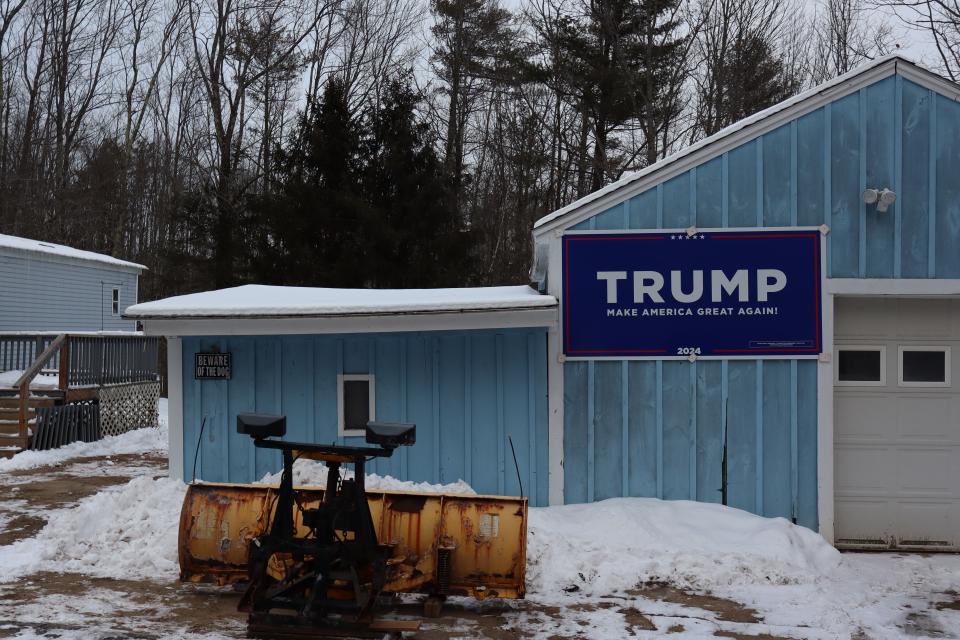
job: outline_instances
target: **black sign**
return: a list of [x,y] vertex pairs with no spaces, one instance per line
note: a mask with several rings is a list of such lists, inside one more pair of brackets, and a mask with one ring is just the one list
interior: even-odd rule
[[195,379],[231,379],[231,353],[195,353]]

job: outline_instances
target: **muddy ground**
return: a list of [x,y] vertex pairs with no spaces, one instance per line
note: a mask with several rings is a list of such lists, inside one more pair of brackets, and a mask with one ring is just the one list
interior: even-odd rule
[[[245,618],[235,610],[240,594],[234,589],[137,580],[122,580],[45,572],[33,574],[0,586],[0,638],[120,639],[201,638],[210,640],[245,637]],[[440,618],[421,619],[421,603],[415,596],[385,602],[385,616],[422,620],[418,640],[544,638],[595,638],[595,621],[604,616],[622,626],[622,637],[703,637],[706,623],[708,637],[750,639],[807,638],[802,627],[777,628],[767,624],[757,612],[737,602],[705,594],[689,593],[665,584],[649,584],[630,592],[568,607],[543,606],[527,601],[495,601],[480,603],[463,598],[448,601]],[[44,512],[73,505],[86,496],[139,475],[165,476],[166,460],[152,455],[133,454],[71,460],[59,465],[7,473],[0,477],[0,515],[6,516],[0,531],[0,546],[34,536],[45,524]],[[904,626],[905,636],[951,637],[924,629],[922,611]],[[953,593],[936,606],[960,610],[960,597]],[[609,623],[604,634],[610,636]]]

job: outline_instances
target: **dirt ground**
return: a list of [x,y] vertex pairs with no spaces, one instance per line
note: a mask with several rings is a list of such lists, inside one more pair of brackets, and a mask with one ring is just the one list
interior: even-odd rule
[[[201,638],[208,640],[245,637],[245,618],[235,609],[240,595],[235,589],[165,582],[96,578],[77,574],[42,572],[0,585],[0,638],[118,639]],[[736,602],[706,594],[689,593],[665,584],[649,584],[628,593],[565,607],[542,606],[528,601],[495,601],[480,603],[465,599],[450,599],[439,618],[421,618],[422,604],[416,597],[396,598],[385,604],[384,616],[421,619],[421,628],[415,637],[421,640],[544,638],[596,638],[595,621],[608,615],[622,627],[622,637],[714,637],[748,639],[806,638],[804,628],[771,627],[757,612]],[[156,456],[133,454],[72,460],[60,465],[7,473],[0,477],[0,513],[7,520],[0,528],[0,546],[33,536],[44,526],[46,511],[67,507],[108,486],[120,484],[137,475],[164,476],[167,462]],[[923,611],[918,613],[904,625],[905,636],[949,637],[924,627]],[[936,606],[941,609],[960,609],[960,597],[954,592]],[[603,636],[612,637],[609,624]]]

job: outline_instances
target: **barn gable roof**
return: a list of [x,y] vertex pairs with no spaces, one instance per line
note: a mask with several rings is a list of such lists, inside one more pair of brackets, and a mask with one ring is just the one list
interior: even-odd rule
[[534,225],[534,236],[539,237],[552,230],[568,228],[652,187],[777,128],[787,122],[888,77],[898,74],[911,81],[956,101],[960,101],[960,86],[934,73],[910,60],[898,52],[877,59],[735,123],[712,135],[636,172],[624,175],[621,179],[583,197],[572,203],[537,220]]

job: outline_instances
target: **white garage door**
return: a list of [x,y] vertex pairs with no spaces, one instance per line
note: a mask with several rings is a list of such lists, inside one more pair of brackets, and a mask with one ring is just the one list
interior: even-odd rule
[[960,370],[960,300],[930,300],[883,298],[838,298],[835,319],[835,535],[838,546],[867,546],[941,548],[960,547]]

